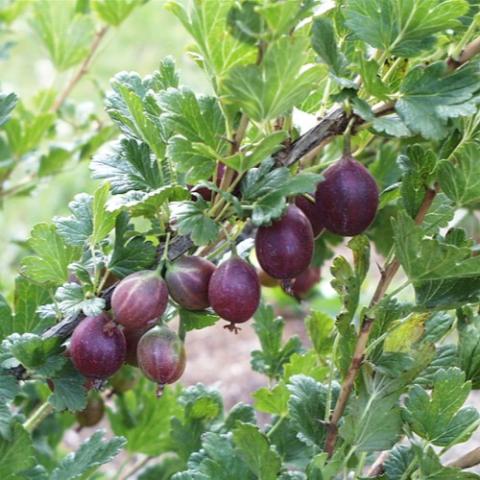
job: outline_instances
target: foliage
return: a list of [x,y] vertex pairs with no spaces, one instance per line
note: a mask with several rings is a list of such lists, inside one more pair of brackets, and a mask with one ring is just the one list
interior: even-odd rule
[[[0,91],[0,199],[30,194],[42,182],[91,157],[90,174],[99,183],[93,193],[73,192],[71,202],[51,220],[34,225],[26,242],[13,291],[0,296],[0,471],[6,479],[108,478],[95,471],[122,451],[128,460],[141,453],[140,478],[183,480],[244,480],[365,478],[378,453],[389,450],[380,479],[478,479],[478,475],[448,465],[443,455],[453,446],[468,441],[480,424],[479,411],[466,403],[470,393],[480,387],[480,259],[478,252],[480,97],[477,5],[463,0],[351,0],[325,5],[315,0],[197,0],[167,3],[168,14],[185,28],[193,41],[188,53],[211,83],[208,95],[185,87],[172,57],[163,58],[155,72],[144,77],[132,71],[116,73],[104,98],[107,122],[97,112],[82,120],[81,108],[67,97],[93,64],[96,50],[109,29],[121,28],[134,11],[140,12],[145,0],[78,0],[58,9],[48,0],[0,2],[0,26],[27,19],[56,70],[71,74],[63,89],[41,91],[31,100],[9,91]],[[271,226],[299,194],[312,199],[327,167],[340,158],[342,144],[374,177],[381,190],[377,219],[370,229],[346,242],[327,231],[316,239],[312,265],[322,268],[322,288],[330,281],[331,290],[315,288],[301,304],[277,290],[266,292],[251,324],[259,341],[251,353],[251,369],[266,378],[252,396],[252,405],[240,403],[228,409],[216,387],[168,385],[158,400],[152,383],[134,373],[128,388],[119,388],[117,375],[129,375],[126,367],[104,383],[81,377],[66,352],[70,334],[81,319],[110,310],[110,296],[118,281],[140,270],[155,269],[162,276],[168,263],[185,254],[206,256],[217,265],[234,253],[255,264],[251,238],[256,228]],[[106,398],[110,435],[98,430],[75,451],[65,455],[62,439],[75,422],[71,412],[85,410],[90,383]],[[225,335],[225,344],[243,341],[214,325],[220,320],[212,309],[191,312],[172,301],[159,323],[178,319],[179,341],[203,328]],[[305,342],[298,336],[284,337],[290,311],[305,319]],[[375,294],[369,286],[375,262],[384,263]],[[70,141],[60,143],[60,131],[69,124]],[[281,280],[283,291],[292,294],[293,279]],[[312,131],[306,125],[324,118]]]

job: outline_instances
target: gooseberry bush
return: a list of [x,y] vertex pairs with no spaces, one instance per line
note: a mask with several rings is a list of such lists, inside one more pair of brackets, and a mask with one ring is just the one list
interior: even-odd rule
[[[466,399],[480,384],[480,258],[477,253],[480,162],[480,63],[478,2],[463,0],[350,0],[331,2],[312,0],[193,0],[188,5],[169,1],[163,14],[181,23],[192,39],[188,53],[210,81],[211,93],[203,96],[184,86],[172,58],[163,58],[157,71],[143,78],[135,72],[117,73],[104,100],[111,124],[79,140],[75,152],[87,158],[98,187],[93,194],[77,193],[69,203],[70,214],[33,227],[15,286],[12,302],[2,296],[0,304],[0,471],[6,479],[110,478],[98,468],[120,455],[140,455],[140,461],[112,478],[192,480],[476,479],[480,477],[469,469],[480,463],[479,448],[449,457],[452,447],[470,440],[480,424],[480,414]],[[194,330],[210,328],[219,321],[226,351],[252,323],[261,347],[251,353],[251,368],[265,376],[265,386],[251,393],[251,404],[239,403],[226,412],[220,393],[210,385],[182,386],[181,377],[189,361],[184,339]],[[54,27],[51,1],[35,5],[36,25],[58,69],[81,65],[78,78],[90,63],[98,32],[89,51],[80,42],[94,13],[105,28],[118,26],[140,2],[133,0],[78,1],[61,29]],[[14,92],[0,95],[1,142],[8,160],[0,163],[4,188],[19,158],[27,153],[40,163],[26,184],[33,189],[41,176],[55,175],[66,157],[45,149],[31,119]],[[275,314],[278,309],[270,288],[281,289],[300,305],[308,341],[284,335],[285,320]],[[106,414],[112,433],[97,432],[67,456],[61,441],[68,429],[96,426]],[[331,284],[338,301],[335,313],[315,307],[319,281]],[[40,110],[50,120],[44,134],[60,120],[65,95]],[[63,33],[62,43],[50,39]]]

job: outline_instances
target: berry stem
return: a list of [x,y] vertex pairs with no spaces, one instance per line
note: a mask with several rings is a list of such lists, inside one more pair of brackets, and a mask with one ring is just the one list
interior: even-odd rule
[[24,429],[31,434],[54,410],[53,406],[49,402],[45,402],[39,406],[32,414],[23,424]]

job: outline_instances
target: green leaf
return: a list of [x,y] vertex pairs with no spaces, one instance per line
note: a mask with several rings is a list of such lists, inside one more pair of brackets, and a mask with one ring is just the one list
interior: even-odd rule
[[58,412],[66,409],[70,411],[82,411],[86,406],[87,402],[87,398],[85,386],[85,378],[81,375],[77,371],[69,361],[59,370],[54,373],[50,378],[54,387],[52,395],[49,398],[49,402]]
[[478,424],[480,416],[476,410],[470,407],[461,408],[469,394],[471,389],[471,382],[465,382],[465,375],[459,368],[450,368],[446,370],[439,370],[434,377],[431,398],[422,387],[415,385],[411,388],[403,408],[403,416],[415,433],[439,446],[445,446],[455,443],[466,441],[472,433],[472,424]]
[[35,464],[35,459],[33,446],[30,437],[20,424],[14,424],[12,435],[8,440],[0,439],[0,474],[3,479],[8,480],[14,480],[18,478],[18,473],[31,467]]
[[90,3],[92,8],[103,21],[112,26],[119,26],[132,12],[135,8],[143,4],[143,0],[94,0]]
[[231,434],[220,434],[212,432],[207,432],[202,437],[201,452],[193,456],[188,464],[188,471],[173,476],[172,480],[208,480],[212,479],[219,480],[255,480],[257,477],[251,473],[249,467],[236,453],[233,446]]
[[410,446],[402,445],[396,445],[391,451],[384,463],[385,472],[387,475],[388,480],[402,480],[402,477],[407,470],[409,468],[415,457],[414,452]]
[[414,283],[423,280],[444,280],[452,278],[473,277],[478,276],[480,272],[480,260],[476,257],[471,257],[471,252],[469,246],[464,240],[464,234],[459,231],[452,231],[444,238],[439,237],[433,238],[424,237],[424,233],[421,227],[414,225],[413,220],[400,213],[395,223],[395,244],[397,256],[410,279]]
[[41,177],[46,177],[51,176],[57,174],[61,172],[65,165],[71,158],[73,153],[71,150],[54,145],[51,145],[47,154],[42,155],[40,159],[40,163],[38,171],[38,175]]
[[186,201],[172,204],[172,214],[176,221],[176,226],[180,235],[189,235],[194,243],[198,246],[207,244],[217,239],[219,232],[219,227],[211,218],[206,215],[208,211],[210,204],[199,197],[196,201]]
[[389,449],[400,439],[402,423],[398,401],[398,395],[385,396],[377,395],[373,392],[368,395],[364,394],[350,402],[344,420],[344,422],[340,428],[340,436],[350,445],[360,452],[372,452]]
[[130,236],[133,230],[133,226],[129,224],[129,215],[125,212],[121,212],[116,219],[114,249],[111,255],[108,267],[112,272],[122,278],[134,272],[151,267],[154,263],[156,256],[156,248],[152,243],[139,236]]
[[179,2],[168,2],[167,7],[180,21],[196,42],[194,49],[191,53],[201,66],[207,70],[209,74],[221,80],[229,70],[238,65],[254,62],[257,53],[254,47],[231,35],[226,30],[228,15],[235,4],[235,0],[224,0],[220,3],[216,0],[205,0],[201,2],[193,2],[188,12]]
[[132,190],[124,194],[115,195],[108,200],[107,208],[109,211],[116,212],[122,210],[127,210],[132,217],[144,216],[148,218],[155,218],[158,213],[161,209],[162,205],[169,201],[177,201],[186,200],[191,198],[191,194],[186,188],[179,185],[168,185],[154,190],[150,192],[144,192]]
[[285,416],[288,412],[288,400],[291,395],[283,382],[279,382],[276,386],[270,389],[263,387],[256,391],[253,395],[255,403],[255,408],[261,412],[268,413],[275,415]]
[[209,96],[197,96],[189,89],[183,87],[177,89],[171,88],[160,93],[158,99],[163,112],[161,119],[166,128],[175,134],[169,141],[167,155],[177,167],[179,171],[186,174],[186,182],[195,183],[199,180],[208,178],[214,170],[216,157],[225,153],[227,145],[224,139],[226,133],[225,121],[217,99]]
[[34,334],[28,333],[21,334],[13,333],[2,342],[2,349],[7,352],[26,368],[31,370],[35,370],[38,374],[48,376],[52,375],[62,367],[66,360],[64,356],[58,355],[60,350],[58,340],[54,337],[45,339],[42,337]]
[[55,226],[44,223],[35,226],[32,230],[31,237],[28,241],[29,246],[37,256],[29,256],[24,258],[22,262],[22,270],[25,275],[38,283],[61,284],[67,281],[68,277],[68,265],[78,258],[79,252],[77,248],[66,245],[63,240],[57,232]]
[[436,196],[429,210],[424,219],[422,225],[426,233],[431,234],[437,233],[439,229],[447,227],[454,217],[455,211],[453,204],[445,194],[439,192]]
[[419,134],[428,139],[439,139],[446,136],[448,132],[446,126],[448,119],[475,114],[477,108],[476,105],[478,101],[474,95],[478,88],[480,73],[476,65],[468,65],[463,68],[450,73],[445,64],[438,62],[425,67],[418,66],[410,71],[403,82],[400,89],[400,97],[394,108],[411,131]]
[[72,213],[70,217],[54,217],[54,221],[58,234],[70,245],[79,247],[83,247],[93,232],[93,212],[92,207],[93,201],[93,197],[85,193],[76,194],[73,200],[69,204],[69,208]]
[[448,161],[442,161],[439,166],[438,179],[442,191],[459,207],[467,206],[471,204],[476,203],[480,200],[480,180],[478,180],[480,173],[480,168],[477,161],[478,155],[478,146],[474,144],[466,144],[455,156],[455,163]]
[[233,433],[233,441],[236,451],[259,480],[275,480],[281,468],[281,460],[277,452],[272,449],[266,436],[254,425],[239,422]]
[[90,438],[80,445],[79,449],[73,453],[63,458],[58,467],[54,469],[50,476],[50,480],[72,480],[78,478],[84,478],[88,475],[89,476],[102,465],[111,461],[121,450],[125,444],[125,439],[120,437],[114,437],[108,441],[102,440],[105,432],[101,430],[94,433]]
[[458,332],[459,336],[458,345],[458,353],[460,361],[460,366],[466,375],[466,379],[471,381],[474,389],[480,388],[480,317],[476,316],[477,317],[470,318],[465,315],[458,315]]
[[145,143],[156,156],[158,160],[163,161],[166,147],[166,140],[168,135],[159,119],[161,111],[155,94],[163,88],[176,85],[177,80],[175,75],[168,74],[168,81],[172,81],[173,85],[163,85],[163,74],[164,70],[170,71],[175,66],[170,58],[160,65],[160,70],[154,73],[156,81],[151,78],[142,79],[136,72],[120,72],[111,80],[113,92],[107,96],[105,102],[107,112],[112,119],[131,140],[137,139]]
[[8,144],[10,151],[20,158],[32,150],[37,149],[39,145],[46,135],[49,130],[52,126],[56,118],[55,113],[49,113],[41,113],[37,115],[26,115],[20,118],[15,117],[10,119],[3,127],[7,136]]
[[157,398],[155,394],[155,385],[143,379],[136,388],[125,393],[121,396],[117,396],[115,410],[109,409],[108,413],[112,428],[116,435],[123,435],[127,440],[126,449],[131,453],[142,453],[146,455],[156,456],[170,449],[171,435],[170,418],[181,415],[181,408],[177,401],[177,392],[172,388],[166,388],[161,398]]
[[261,304],[254,316],[254,328],[260,341],[262,350],[254,350],[251,354],[251,365],[254,370],[265,374],[272,378],[277,378],[282,374],[284,364],[289,361],[292,354],[301,351],[301,344],[300,339],[296,336],[291,337],[286,343],[282,345],[282,338],[285,322],[281,317],[275,317],[272,307]]
[[300,22],[311,15],[313,7],[315,6],[315,0],[291,0],[287,2],[282,2],[266,3],[256,6],[256,10],[265,20],[271,32],[272,36],[277,37],[283,34],[287,34]]
[[17,95],[13,93],[8,94],[0,93],[0,126],[4,125],[10,118],[9,114],[15,107],[17,103],[18,99]]
[[293,376],[288,386],[291,396],[288,403],[289,413],[292,423],[298,432],[298,438],[309,446],[316,446],[321,449],[323,449],[326,436],[326,428],[323,422],[325,414],[325,408],[327,396],[327,389],[322,385],[311,378],[301,375]]
[[310,315],[305,319],[305,323],[307,331],[316,353],[319,355],[327,355],[331,351],[333,343],[334,321],[332,317],[320,311],[312,311]]
[[281,216],[287,206],[286,197],[293,196],[303,193],[312,193],[316,190],[316,185],[324,178],[320,175],[308,173],[300,173],[294,176],[285,168],[273,168],[273,159],[265,160],[258,168],[253,168],[247,172],[241,186],[243,200],[250,202],[249,209],[252,209],[251,215],[252,223],[256,226],[268,224]]
[[238,172],[243,173],[255,167],[267,158],[272,155],[283,147],[282,143],[287,137],[287,133],[284,131],[279,131],[268,135],[255,145],[250,146],[245,150],[230,157],[223,158],[221,161]]
[[406,210],[412,218],[415,218],[424,199],[427,190],[430,186],[434,177],[437,164],[437,158],[434,152],[430,150],[425,151],[419,144],[407,147],[406,154],[399,157],[398,162],[403,172],[401,191],[403,204]]
[[439,458],[431,447],[424,451],[419,451],[419,447],[415,446],[414,447],[420,460],[419,463],[421,475],[427,480],[478,480],[479,476],[474,473],[463,471],[457,468],[444,467],[441,463]]
[[25,333],[29,332],[36,333],[41,333],[52,323],[43,319],[37,310],[40,306],[45,304],[52,298],[48,291],[44,286],[40,286],[30,282],[26,278],[19,276],[15,280],[14,304],[15,314],[10,325],[9,331],[4,334],[17,333]]
[[227,432],[233,429],[238,422],[242,422],[251,424],[256,425],[256,417],[255,412],[252,406],[240,402],[233,407],[228,414],[228,415],[223,424],[222,430]]
[[341,334],[345,334],[349,328],[352,320],[358,307],[360,291],[361,286],[366,276],[370,262],[370,247],[368,239],[364,236],[358,236],[351,239],[348,244],[353,253],[354,264],[353,268],[344,257],[336,257],[332,265],[331,270],[333,277],[332,286],[341,297],[343,304],[343,308],[337,317],[337,324]]
[[202,329],[215,324],[219,319],[218,315],[215,314],[208,311],[193,311],[181,308],[180,307],[178,311],[182,324],[186,331],[189,331],[197,329]]
[[17,277],[15,280],[14,305],[15,312],[14,313],[4,298],[0,295],[0,340],[13,333],[24,333],[28,332],[39,333],[49,326],[50,322],[43,320],[37,312],[37,308],[50,300],[50,294],[48,290],[43,287],[30,282],[25,277]]
[[266,3],[258,6],[256,9],[264,18],[270,30],[270,34],[275,38],[283,34],[289,33],[295,25],[312,14],[312,10],[316,5],[315,0],[293,0],[286,2]]
[[162,186],[162,180],[157,161],[151,154],[149,147],[143,143],[139,143],[134,140],[123,139],[119,142],[108,146],[95,155],[90,165],[93,178],[107,181],[110,185],[113,194],[118,194],[125,193],[131,190],[137,190],[149,192]]
[[345,59],[338,48],[338,41],[336,37],[332,21],[330,19],[323,17],[318,17],[314,19],[312,30],[312,45],[314,50],[318,54],[322,61],[328,65],[336,75],[341,75],[345,63]]
[[82,312],[87,316],[98,316],[105,308],[105,300],[102,298],[91,296],[91,291],[89,295],[87,295],[82,286],[76,283],[67,283],[58,288],[55,295],[55,299],[58,303],[58,308],[63,312],[65,316],[72,316],[81,312]]
[[223,402],[219,393],[216,389],[199,384],[197,384],[186,389],[180,396],[178,400],[179,404],[183,406],[184,410],[183,418],[173,418],[171,422],[172,436],[172,440],[176,453],[182,458],[187,461],[191,454],[197,451],[201,448],[202,436],[206,431],[211,430],[213,425],[217,423],[223,417]]
[[55,4],[46,0],[39,0],[34,3],[34,9],[33,26],[49,54],[54,64],[60,71],[64,71],[80,63],[88,54],[90,50],[90,46],[94,36],[94,24],[91,17],[81,14],[75,12],[75,6],[73,2],[65,5],[63,9],[56,8]]
[[348,2],[346,13],[346,25],[354,32],[357,37],[378,49],[387,51],[390,55],[410,57],[416,55],[425,49],[431,48],[435,42],[435,35],[449,29],[461,26],[458,18],[466,13],[469,7],[465,0],[352,0]]
[[306,67],[309,38],[303,37],[283,37],[270,46],[265,55],[261,65],[240,66],[231,70],[224,83],[228,100],[236,104],[255,121],[269,120],[286,113],[303,100],[319,82],[321,66],[317,65]]
[[107,211],[106,206],[109,194],[109,188],[107,184],[102,187],[100,187],[95,191],[92,205],[93,215],[93,229],[90,241],[91,245],[94,246],[104,239],[111,231],[114,227],[116,217],[118,213]]

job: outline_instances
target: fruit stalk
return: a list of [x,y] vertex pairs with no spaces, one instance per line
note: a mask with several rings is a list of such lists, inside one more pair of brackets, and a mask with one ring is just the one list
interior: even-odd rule
[[31,433],[41,424],[43,420],[49,416],[54,410],[53,406],[47,401],[38,407],[33,413],[23,424],[24,429],[28,432]]

